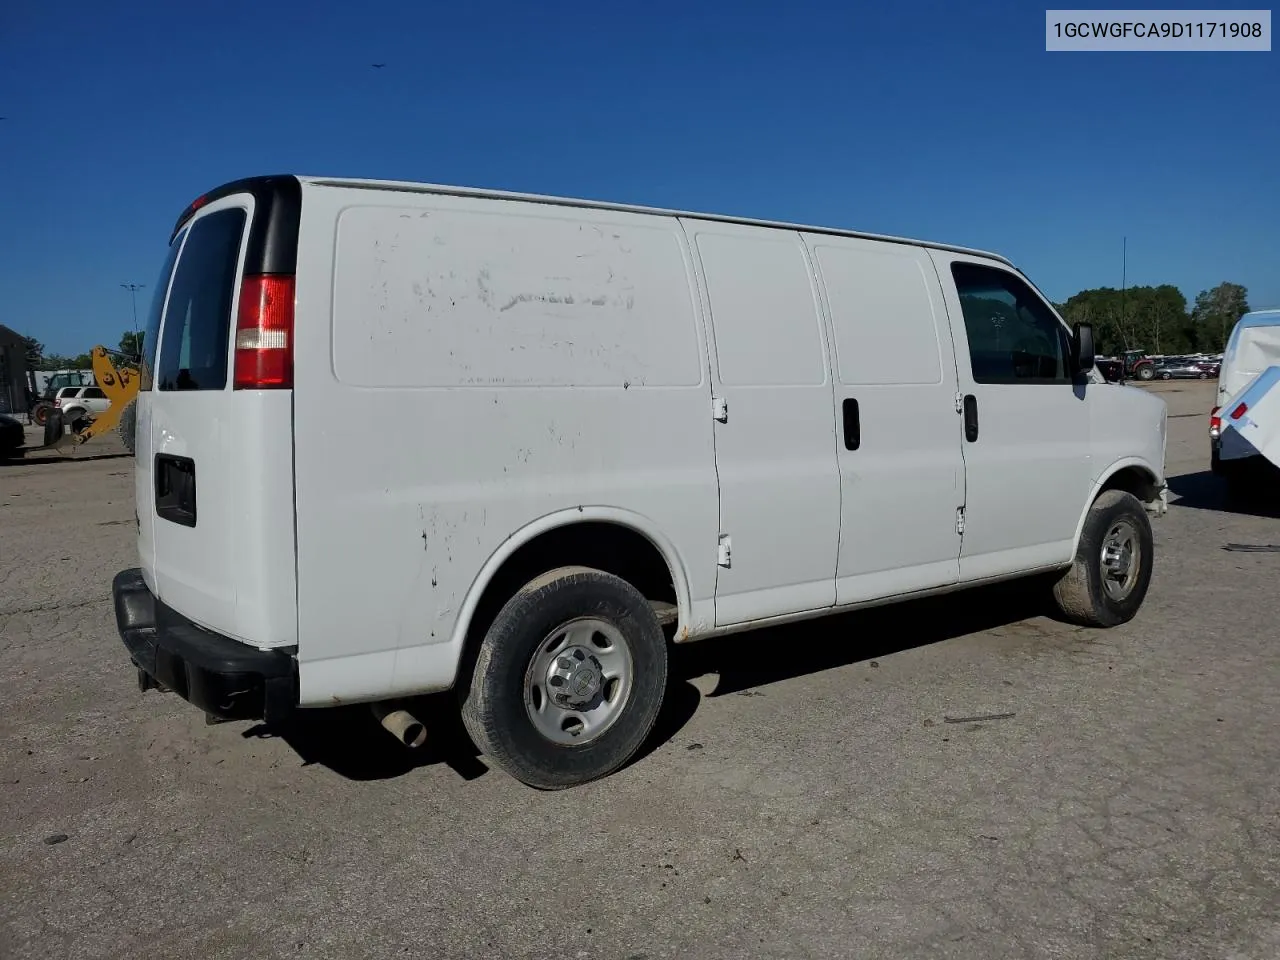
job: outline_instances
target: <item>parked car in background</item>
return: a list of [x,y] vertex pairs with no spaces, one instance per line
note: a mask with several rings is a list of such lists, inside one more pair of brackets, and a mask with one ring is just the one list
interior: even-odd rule
[[53,404],[62,411],[63,423],[72,424],[86,415],[94,415],[104,412],[110,405],[110,401],[100,387],[89,386],[85,387],[63,387]]
[[1100,358],[1095,361],[1095,366],[1107,382],[1115,383],[1124,380],[1125,366],[1124,361],[1113,358]]
[[1172,360],[1156,366],[1156,376],[1161,380],[1180,379],[1194,379],[1205,380],[1217,374],[1210,365],[1181,360]]
[[19,420],[7,415],[0,414],[0,457],[9,456],[25,444],[25,428]]

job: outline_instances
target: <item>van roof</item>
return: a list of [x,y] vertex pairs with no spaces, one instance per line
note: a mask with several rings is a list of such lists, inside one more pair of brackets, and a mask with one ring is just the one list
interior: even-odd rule
[[[741,224],[779,228],[929,247],[993,259],[1017,269],[1011,260],[996,253],[949,244],[827,227],[680,210],[659,208],[583,199],[406,181],[298,176],[300,182],[319,186],[435,194],[519,201],[667,216],[675,216]],[[210,192],[209,197],[226,192],[229,184]]]
[[1263,310],[1251,311],[1241,316],[1237,326],[1241,328],[1280,326],[1280,308],[1272,308]]

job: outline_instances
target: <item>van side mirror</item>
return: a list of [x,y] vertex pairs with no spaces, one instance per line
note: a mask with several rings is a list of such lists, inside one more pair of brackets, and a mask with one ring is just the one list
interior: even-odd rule
[[1072,359],[1077,372],[1087,372],[1095,368],[1096,354],[1092,326],[1088,324],[1076,323],[1073,328],[1072,343]]

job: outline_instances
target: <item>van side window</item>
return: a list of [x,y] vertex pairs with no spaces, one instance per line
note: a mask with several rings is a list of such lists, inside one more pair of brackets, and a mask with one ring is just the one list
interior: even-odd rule
[[193,224],[178,262],[165,312],[156,371],[156,387],[162,391],[201,390],[220,390],[226,387],[230,332],[234,299],[234,284],[246,214],[243,209],[228,209],[204,216]]
[[952,262],[952,271],[963,312],[974,382],[993,384],[1022,383],[1069,383],[1069,344],[1065,328],[1026,283],[1007,271],[969,263]]

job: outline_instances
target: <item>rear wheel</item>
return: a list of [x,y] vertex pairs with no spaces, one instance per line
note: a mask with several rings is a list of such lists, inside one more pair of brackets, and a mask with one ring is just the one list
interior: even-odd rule
[[1142,381],[1149,381],[1154,378],[1155,372],[1153,368],[1149,364],[1139,366],[1134,373],[1135,378]]
[[61,410],[52,407],[48,412],[44,424],[44,445],[49,446],[61,439],[64,429]]
[[48,419],[50,411],[55,408],[50,403],[43,401],[37,403],[32,411],[32,418],[35,424],[39,426],[44,426]]
[[462,711],[463,724],[478,747],[499,767],[526,784],[541,789],[560,789],[585,783],[616,771],[632,757],[650,733],[660,711],[667,682],[667,643],[651,604],[631,584],[611,574],[584,567],[564,567],[545,574],[525,585],[500,611],[482,642]]
[[1150,522],[1143,504],[1129,492],[1110,490],[1102,493],[1093,504],[1086,518],[1073,564],[1054,585],[1053,595],[1058,611],[1068,621],[1086,626],[1113,627],[1132,620],[1143,603],[1152,576],[1153,544]]

